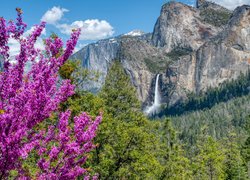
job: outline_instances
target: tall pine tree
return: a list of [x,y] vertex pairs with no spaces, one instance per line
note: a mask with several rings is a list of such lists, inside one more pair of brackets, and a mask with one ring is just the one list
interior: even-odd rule
[[152,129],[151,123],[143,114],[140,109],[140,103],[136,97],[135,90],[131,83],[130,79],[124,70],[120,62],[115,61],[109,70],[102,90],[100,96],[104,101],[104,115],[98,136],[97,137],[95,142],[99,144],[92,158],[92,164],[95,171],[99,173],[101,179],[148,179],[156,179],[159,175],[162,169],[157,157],[157,149],[159,146],[159,140]]
[[198,142],[198,153],[196,157],[195,158],[193,165],[194,175],[195,179],[202,179],[217,180],[221,180],[225,178],[224,165],[223,163],[225,159],[224,153],[218,142],[214,140],[211,136],[206,137],[202,138],[202,141]]
[[222,141],[224,146],[224,151],[225,157],[224,164],[224,168],[226,179],[233,179],[242,180],[247,179],[246,175],[247,177],[246,169],[243,165],[243,159],[240,153],[240,149],[237,143],[236,136],[236,134],[234,133],[230,133],[227,139],[225,139]]

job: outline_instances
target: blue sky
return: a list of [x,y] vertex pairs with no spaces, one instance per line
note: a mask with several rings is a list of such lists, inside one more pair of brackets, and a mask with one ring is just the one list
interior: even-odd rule
[[[141,30],[145,32],[152,32],[155,23],[160,13],[161,6],[169,0],[10,0],[6,1],[1,3],[0,10],[0,15],[8,19],[15,19],[15,8],[18,7],[22,8],[24,13],[24,21],[29,25],[28,29],[30,29],[32,25],[37,24],[42,20],[44,20],[48,22],[44,36],[48,36],[52,32],[56,33],[65,40],[69,37],[70,29],[76,27],[83,27],[83,31],[81,37],[81,39],[78,44],[78,49],[85,44],[96,40],[127,33],[135,29]],[[246,3],[250,4],[250,0],[213,0],[219,2],[223,5],[227,6],[232,9],[235,5]],[[196,0],[181,0],[179,1],[188,4],[194,4]]]

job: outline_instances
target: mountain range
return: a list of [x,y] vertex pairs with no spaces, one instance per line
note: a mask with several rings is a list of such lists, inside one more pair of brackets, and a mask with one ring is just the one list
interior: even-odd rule
[[138,30],[122,35],[93,43],[86,46],[71,57],[72,60],[80,60],[82,66],[92,71],[98,71],[100,74],[98,81],[91,81],[87,83],[81,88],[97,93],[103,85],[110,66],[114,60],[119,60],[130,78],[137,91],[137,97],[141,101],[143,109],[153,104],[155,93],[156,80],[157,74],[160,74],[159,79],[159,85],[160,103],[169,107],[173,106],[181,102],[185,101],[190,93],[197,94],[204,92],[208,89],[220,86],[223,82],[237,79],[242,73],[246,74],[250,66],[250,6],[246,5],[237,7],[233,12],[215,3],[204,0],[197,0],[196,7],[192,7],[178,2],[170,2],[163,5],[159,17],[156,22],[152,33],[144,33]]

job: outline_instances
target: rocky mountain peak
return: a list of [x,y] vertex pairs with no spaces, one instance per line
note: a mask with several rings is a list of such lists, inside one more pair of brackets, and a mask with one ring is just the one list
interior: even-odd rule
[[180,48],[196,50],[202,45],[203,45],[205,41],[214,36],[217,35],[221,28],[208,23],[202,20],[199,10],[190,6],[180,3],[176,2],[172,2],[164,5],[162,7],[161,13],[155,25],[152,37],[152,42],[154,46],[159,47],[163,47],[166,52],[170,52],[176,48]]
[[178,15],[178,14],[182,13],[191,9],[193,9],[193,7],[187,5],[179,2],[174,1],[170,1],[170,2],[164,4],[161,9],[161,14],[166,14],[170,13],[174,15]]

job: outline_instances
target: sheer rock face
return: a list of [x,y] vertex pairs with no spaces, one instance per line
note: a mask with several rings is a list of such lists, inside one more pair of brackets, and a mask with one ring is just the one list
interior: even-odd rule
[[[191,92],[196,93],[203,91],[210,87],[215,87],[227,80],[236,79],[242,71],[244,73],[248,70],[250,61],[250,6],[244,6],[238,7],[233,13],[218,5],[211,3],[206,6],[207,1],[200,0],[199,8],[195,8],[179,3],[169,3],[163,6],[159,17],[155,25],[153,34],[147,34],[140,36],[119,36],[114,38],[98,41],[98,42],[87,46],[72,56],[72,59],[80,59],[83,66],[95,71],[99,71],[101,75],[98,82],[88,82],[84,88],[93,92],[98,92],[104,83],[110,65],[115,59],[119,59],[122,63],[125,70],[131,78],[131,81],[137,90],[138,97],[144,106],[151,104],[154,96],[155,79],[157,74],[161,72],[160,81],[160,86],[161,102],[165,104],[173,105],[187,98],[187,94]],[[231,13],[230,19],[225,25],[219,26],[215,26],[205,21],[200,15],[207,7],[212,8],[220,14]],[[172,54],[177,49],[183,49],[188,50],[186,55],[179,53]]]
[[84,85],[83,89],[88,90],[95,93],[99,91],[103,84],[108,71],[109,66],[116,57],[119,49],[120,43],[118,40],[114,39],[109,39],[105,40],[102,40],[84,47],[84,48],[74,54],[71,58],[71,59],[76,60],[80,60],[82,66],[90,70],[91,71],[99,72],[100,74],[98,81],[92,81],[88,82]]
[[[235,79],[242,73],[246,73],[250,67],[250,51],[249,46],[250,38],[249,40],[250,32],[250,6],[243,6],[236,9],[225,30],[207,42],[196,51],[189,55],[182,57],[177,61],[170,65],[168,71],[175,72],[169,75],[166,75],[166,84],[173,84],[174,88],[172,90],[171,94],[175,94],[175,96],[169,97],[169,102],[173,105],[181,99],[185,99],[188,92],[193,92],[198,93],[205,90],[209,87],[216,87],[226,80]],[[176,81],[170,81],[175,77]]]
[[71,59],[75,60],[79,59],[82,63],[82,66],[94,71],[101,73],[98,82],[87,82],[83,89],[88,90],[94,92],[98,92],[101,88],[105,81],[105,78],[108,72],[109,68],[113,61],[119,59],[122,63],[124,67],[126,72],[130,75],[132,84],[137,88],[138,97],[142,102],[146,101],[150,89],[151,81],[153,77],[153,73],[149,71],[147,66],[145,63],[145,58],[149,58],[155,56],[160,56],[160,51],[155,47],[151,46],[149,42],[151,38],[151,34],[147,34],[140,36],[130,36],[126,35],[104,40],[98,41],[97,43],[91,44],[85,47],[81,50],[74,54]]
[[139,40],[133,39],[127,38],[129,39],[123,39],[121,46],[121,50],[119,55],[119,59],[120,59],[126,71],[130,76],[133,84],[136,88],[139,99],[144,102],[147,98],[149,96],[151,81],[153,78],[153,73],[149,71],[147,66],[145,63],[145,58],[151,57],[155,54],[156,56],[160,52],[158,52],[157,48],[153,47],[147,43]]
[[196,50],[202,45],[210,38],[216,35],[221,29],[210,24],[203,22],[200,16],[200,12],[198,9],[185,5],[181,3],[172,2],[163,6],[161,12],[160,16],[156,22],[152,38],[153,45],[157,47],[161,47],[165,49],[166,52],[170,52],[172,50],[176,48],[185,48],[189,49]]

